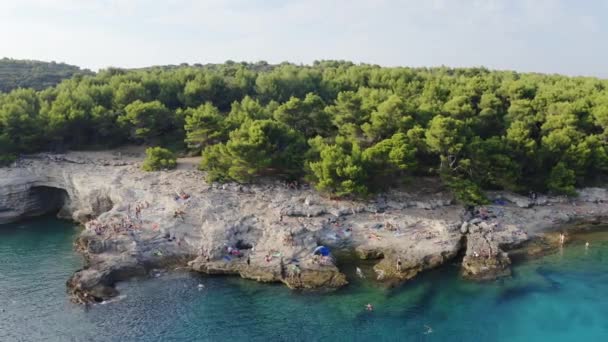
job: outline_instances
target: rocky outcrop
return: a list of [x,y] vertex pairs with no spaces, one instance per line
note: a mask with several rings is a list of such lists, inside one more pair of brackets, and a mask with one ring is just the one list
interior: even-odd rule
[[[462,262],[462,273],[464,277],[477,280],[493,280],[497,278],[511,275],[510,267],[511,263],[507,253],[500,248],[496,229],[498,225],[492,225],[482,222],[468,223],[468,234],[466,237],[467,245],[466,252]],[[513,234],[520,234],[522,240],[526,239],[526,234],[516,229]]]
[[[374,267],[378,280],[387,282],[404,281],[412,278],[422,271],[437,267],[454,258],[462,248],[462,238],[458,224],[438,221],[433,224],[419,224],[415,229],[415,233],[395,236],[390,247],[386,246],[376,249],[382,251],[383,258]],[[365,250],[359,247],[358,251]]]
[[204,257],[199,257],[188,264],[192,270],[209,274],[230,274],[239,275],[244,278],[254,280],[260,282],[281,282],[293,289],[316,289],[320,288],[331,289],[338,288],[348,284],[346,278],[335,265],[331,264],[324,265],[295,262],[292,260],[286,262],[279,260],[273,260],[263,263],[252,263],[248,265],[243,259],[237,262],[219,261],[206,261]]
[[576,205],[558,198],[547,198],[544,204],[527,205],[522,198],[504,194],[501,198],[510,199],[502,205],[488,206],[483,218],[464,217],[462,207],[452,203],[450,195],[430,181],[420,180],[415,192],[392,191],[367,201],[334,200],[323,196],[306,186],[292,189],[279,182],[250,185],[205,183],[202,172],[182,168],[174,171],[147,173],[138,170],[139,157],[86,154],[39,155],[20,160],[14,167],[0,169],[0,219],[4,222],[59,209],[60,215],[86,224],[75,246],[85,257],[86,265],[68,281],[69,292],[78,303],[99,301],[115,295],[114,283],[134,275],[145,275],[156,269],[178,267],[209,274],[231,274],[262,282],[280,282],[293,289],[338,288],[348,283],[335,257],[314,255],[315,248],[322,245],[333,251],[344,250],[355,251],[360,258],[378,260],[374,268],[378,280],[389,283],[405,281],[425,270],[439,266],[463,253],[463,275],[474,279],[491,279],[510,274],[508,250],[556,225],[582,218],[597,218],[608,213],[604,202],[608,196],[602,189],[584,190]]

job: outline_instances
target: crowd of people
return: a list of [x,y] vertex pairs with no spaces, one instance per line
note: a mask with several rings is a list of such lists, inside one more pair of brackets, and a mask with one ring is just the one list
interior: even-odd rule
[[[143,223],[142,210],[149,207],[149,203],[145,201],[141,203],[137,202],[133,207],[130,202],[127,206],[127,216],[113,217],[109,220],[103,220],[103,221],[96,219],[91,220],[85,224],[86,228],[94,231],[98,235],[103,235],[107,233],[114,234],[118,234],[142,229]],[[134,217],[132,217],[132,207],[134,211]],[[153,225],[153,228],[158,227],[158,225]]]
[[98,220],[92,220],[86,223],[86,228],[94,231],[98,235],[102,235],[106,233],[119,234],[125,232],[129,232],[135,230],[141,229],[141,223],[133,222],[129,217],[123,217],[119,220],[117,219],[113,219],[108,222],[102,222]]

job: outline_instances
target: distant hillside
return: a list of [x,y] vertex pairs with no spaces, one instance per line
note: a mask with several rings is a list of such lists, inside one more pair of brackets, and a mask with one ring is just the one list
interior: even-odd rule
[[0,59],[0,92],[8,92],[13,89],[21,87],[26,88],[32,88],[39,90],[49,87],[54,86],[62,81],[63,79],[70,78],[76,74],[92,74],[92,72],[86,69],[80,69],[79,67],[62,63],[34,61],[28,60],[18,60],[6,58]]

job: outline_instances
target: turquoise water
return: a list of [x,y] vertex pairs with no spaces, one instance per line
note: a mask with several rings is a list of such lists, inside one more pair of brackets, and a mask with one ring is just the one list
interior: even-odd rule
[[[191,274],[167,273],[156,279],[141,279],[118,284],[123,297],[115,302],[87,308],[70,304],[65,292],[65,281],[83,262],[73,251],[72,242],[79,230],[72,224],[52,219],[39,219],[25,223],[0,226],[0,341],[319,341],[402,341],[602,341],[608,339],[608,235],[604,233],[589,234],[565,248],[562,252],[515,267],[514,278],[492,283],[477,284],[460,280],[454,265],[427,273],[399,289],[383,289],[355,279],[351,286],[331,294],[295,293],[280,286],[260,284],[236,278],[205,277]],[[371,302],[376,309],[367,313],[363,306]],[[592,242],[588,250],[584,248],[583,239]],[[198,290],[198,284],[204,284],[204,289]],[[426,325],[433,329],[428,335]]]

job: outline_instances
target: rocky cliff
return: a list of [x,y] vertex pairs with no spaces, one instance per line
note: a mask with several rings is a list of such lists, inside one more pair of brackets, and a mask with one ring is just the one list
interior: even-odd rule
[[512,194],[490,193],[496,204],[485,207],[478,213],[465,213],[461,206],[452,203],[450,195],[430,182],[422,182],[411,192],[390,192],[366,201],[335,200],[323,196],[306,186],[290,187],[278,182],[250,185],[226,184],[206,184],[201,173],[191,168],[162,172],[146,173],[139,170],[139,159],[117,155],[72,153],[65,155],[38,155],[22,159],[10,168],[0,169],[0,223],[52,212],[84,224],[85,228],[75,244],[86,259],[86,267],[76,273],[68,282],[69,291],[75,300],[83,303],[102,300],[115,295],[114,283],[135,275],[146,275],[153,269],[179,266],[210,274],[232,274],[262,282],[281,282],[293,289],[338,288],[349,281],[336,265],[336,260],[318,247],[325,246],[329,250],[352,250],[365,259],[377,259],[375,278],[382,282],[404,281],[427,269],[436,267],[463,253],[463,275],[476,279],[491,279],[509,274],[510,261],[507,251],[562,223],[583,219],[597,219],[606,215],[608,195],[605,189],[584,189],[576,202],[562,198],[540,198],[534,201]]

